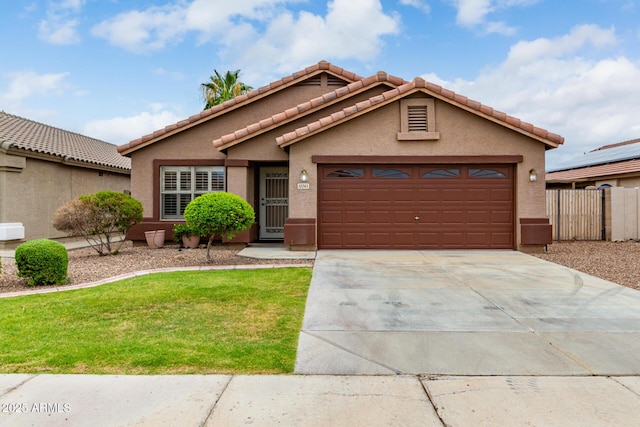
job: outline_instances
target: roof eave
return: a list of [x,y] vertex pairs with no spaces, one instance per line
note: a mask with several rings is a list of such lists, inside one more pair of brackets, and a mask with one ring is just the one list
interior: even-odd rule
[[[322,73],[327,73],[346,81],[354,82],[363,78],[327,62],[322,61],[317,64],[279,80],[232,99],[188,118],[118,147],[119,154],[126,155],[181,132],[187,130],[204,122],[223,115],[236,109],[264,98],[274,93],[282,90]],[[342,72],[335,71],[339,68]]]
[[12,147],[8,152],[8,153],[30,158],[72,166],[80,167],[84,168],[130,175],[131,173],[131,168],[120,167],[92,162],[74,159],[67,156],[47,153],[20,148]]
[[[518,126],[509,122],[509,120],[516,121],[522,123],[520,120],[502,113],[506,120],[502,120],[499,118],[457,101],[425,87],[415,87],[410,90],[402,92],[395,96],[385,99],[357,112],[346,115],[340,119],[314,129],[308,131],[294,138],[287,140],[284,134],[277,138],[278,144],[284,148],[306,138],[338,125],[344,122],[360,116],[366,113],[382,107],[418,92],[424,93],[449,104],[456,106],[469,112],[543,143],[546,149],[551,149],[556,148],[565,141],[558,135],[547,132],[547,134],[555,136],[560,141],[557,142],[532,132],[527,131]],[[490,109],[492,113],[496,110]],[[537,129],[532,125],[532,129]]]
[[269,126],[235,139],[231,141],[217,146],[213,145],[221,152],[247,140],[258,136],[299,119],[309,115],[354,96],[381,85],[387,85],[391,90],[394,86],[390,81],[377,81],[367,86],[363,86],[342,96],[336,97],[326,102],[314,106],[298,114],[293,115],[281,121],[275,122],[275,121]]

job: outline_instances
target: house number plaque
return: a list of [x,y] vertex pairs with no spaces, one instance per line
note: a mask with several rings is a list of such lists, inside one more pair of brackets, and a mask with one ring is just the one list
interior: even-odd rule
[[297,184],[297,189],[302,190],[309,190],[310,188],[310,183],[306,183],[302,182]]

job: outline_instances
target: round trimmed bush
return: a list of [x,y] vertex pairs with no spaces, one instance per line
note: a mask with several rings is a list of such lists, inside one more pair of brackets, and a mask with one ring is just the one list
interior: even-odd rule
[[207,247],[207,261],[211,262],[210,249],[215,236],[219,235],[227,239],[233,238],[234,234],[245,230],[251,227],[255,220],[255,213],[251,205],[235,194],[224,192],[215,192],[201,195],[192,200],[185,208],[184,215],[187,226],[200,236],[209,236]]
[[28,278],[28,284],[32,286],[37,285],[62,284],[67,281],[68,256],[66,248],[61,243],[47,239],[38,239],[24,242],[15,249],[15,261],[18,271],[18,276]]

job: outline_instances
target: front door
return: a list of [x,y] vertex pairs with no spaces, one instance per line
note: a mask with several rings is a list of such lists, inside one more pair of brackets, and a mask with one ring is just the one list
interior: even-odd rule
[[288,166],[276,166],[274,167],[260,167],[260,204],[259,221],[260,229],[259,238],[262,240],[284,240],[284,225],[288,215]]

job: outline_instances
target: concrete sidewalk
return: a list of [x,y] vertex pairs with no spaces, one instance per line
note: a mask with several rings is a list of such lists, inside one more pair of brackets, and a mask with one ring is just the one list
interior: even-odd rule
[[640,377],[546,377],[524,376],[478,377],[358,376],[235,376],[215,375],[153,376],[65,375],[0,375],[0,426],[155,426],[276,426],[423,426],[625,426],[636,425],[640,417]]

